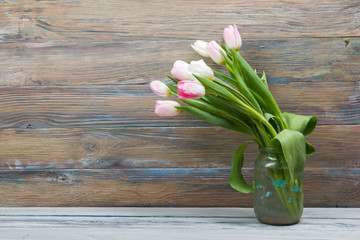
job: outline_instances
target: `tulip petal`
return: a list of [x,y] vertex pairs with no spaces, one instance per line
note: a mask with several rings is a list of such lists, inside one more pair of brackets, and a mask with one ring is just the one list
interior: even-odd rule
[[191,44],[191,46],[195,52],[196,52],[200,55],[204,57],[208,58],[210,57],[206,49],[208,43],[204,41],[198,40],[193,44]]
[[241,48],[242,44],[242,42],[241,37],[236,25],[229,25],[228,27],[224,29],[223,36],[223,38],[226,44],[229,48],[234,50],[238,50]]
[[220,64],[224,64],[225,62],[225,60],[223,56],[220,51],[223,51],[219,45],[214,41],[210,41],[212,42],[209,42],[206,48],[207,51],[210,57],[215,63]]
[[155,109],[155,113],[159,116],[164,117],[168,117],[175,116],[179,114],[180,110],[175,107],[180,107],[180,104],[174,101],[168,100],[159,100],[156,102]]
[[159,96],[163,97],[167,97],[171,95],[171,90],[162,82],[158,80],[157,80],[150,82],[150,87],[153,92]]
[[197,99],[203,97],[205,94],[205,89],[199,82],[189,81],[180,81],[177,86],[178,88],[177,93],[178,91],[178,98],[181,99]]

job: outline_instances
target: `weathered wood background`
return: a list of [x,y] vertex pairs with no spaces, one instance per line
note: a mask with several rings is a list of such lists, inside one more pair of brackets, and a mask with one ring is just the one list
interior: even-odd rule
[[[223,28],[229,24],[238,24],[243,40],[242,53],[252,66],[266,71],[272,92],[283,110],[302,114],[319,116],[319,125],[309,139],[317,149],[317,154],[308,158],[305,177],[305,205],[309,207],[360,207],[360,2],[356,0],[271,0],[214,1],[124,0],[60,0],[56,1],[24,0],[0,0],[0,206],[252,206],[252,196],[235,192],[228,184],[232,154],[247,137],[205,123],[187,114],[168,119],[157,117],[152,110],[157,97],[149,90],[148,83],[152,80],[165,78],[175,60],[180,59],[188,61],[200,58],[189,46],[195,39],[220,40]],[[246,178],[251,182],[256,149],[253,145],[248,151],[245,166]]]

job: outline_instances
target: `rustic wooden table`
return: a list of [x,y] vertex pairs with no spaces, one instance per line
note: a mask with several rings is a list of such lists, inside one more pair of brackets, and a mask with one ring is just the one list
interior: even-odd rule
[[259,223],[255,217],[252,208],[0,208],[0,225],[1,239],[11,240],[30,239],[65,239],[69,240],[90,239],[133,239],[248,239],[316,239],[359,239],[360,231],[360,208],[305,208],[301,223],[290,226],[272,226]]

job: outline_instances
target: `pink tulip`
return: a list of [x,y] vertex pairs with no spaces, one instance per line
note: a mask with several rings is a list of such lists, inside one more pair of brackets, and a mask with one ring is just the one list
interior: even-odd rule
[[171,71],[172,76],[179,80],[196,80],[196,79],[189,70],[189,64],[181,60],[177,60],[173,65],[173,67]]
[[158,80],[157,80],[150,82],[150,87],[153,92],[158,95],[162,97],[167,97],[171,95],[171,90],[162,82]]
[[223,36],[223,38],[226,44],[229,48],[234,50],[238,50],[241,48],[242,44],[242,42],[241,37],[236,25],[229,25],[228,27],[224,29]]
[[177,84],[178,90],[178,98],[183,99],[197,99],[203,97],[205,94],[205,89],[201,83],[192,81],[181,81]]
[[177,107],[181,106],[180,104],[174,101],[168,100],[160,100],[156,101],[155,109],[155,113],[159,116],[164,117],[168,117],[175,116],[179,114],[180,110],[175,107]]
[[225,64],[225,60],[223,56],[220,51],[223,51],[219,45],[214,41],[210,41],[212,42],[209,42],[206,48],[207,51],[209,55],[214,62],[218,64]]

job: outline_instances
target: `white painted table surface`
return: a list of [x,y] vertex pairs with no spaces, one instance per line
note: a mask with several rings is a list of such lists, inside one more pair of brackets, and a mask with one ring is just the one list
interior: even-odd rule
[[259,223],[256,219],[252,208],[126,208],[120,207],[118,208],[0,208],[0,240],[28,240],[32,239],[51,240],[57,239],[70,240],[87,239],[91,240],[134,239],[193,239],[240,239],[264,239],[268,240],[293,239],[314,239],[318,240],[341,239],[360,239],[360,208],[306,208],[300,223],[290,226],[272,226]]

